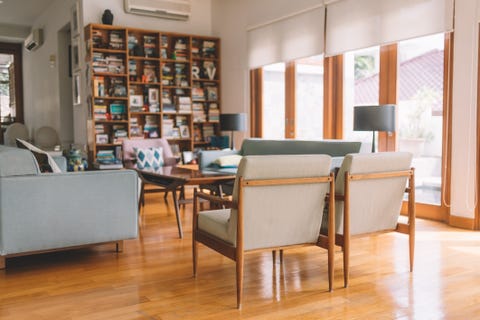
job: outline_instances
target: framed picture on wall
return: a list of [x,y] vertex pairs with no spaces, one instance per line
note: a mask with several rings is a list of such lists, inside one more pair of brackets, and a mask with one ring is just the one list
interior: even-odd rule
[[78,72],[73,74],[72,83],[73,88],[72,92],[73,100],[73,105],[79,105],[81,104],[80,93],[81,88],[80,87],[80,72],[79,74]]
[[71,27],[71,34],[72,38],[74,38],[78,36],[80,32],[79,30],[80,22],[80,6],[79,1],[75,1],[75,4],[72,6],[71,11],[71,19],[70,23]]
[[71,47],[71,65],[72,71],[71,69],[72,74],[77,71],[79,70],[80,66],[79,47],[79,37],[73,39]]

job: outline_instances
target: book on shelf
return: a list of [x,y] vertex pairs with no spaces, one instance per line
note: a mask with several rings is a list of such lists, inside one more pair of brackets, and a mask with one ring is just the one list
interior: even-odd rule
[[103,76],[95,76],[93,80],[94,88],[94,95],[97,96],[101,97],[105,95],[105,80]]
[[203,134],[204,140],[208,142],[210,141],[210,137],[215,135],[214,126],[211,124],[203,124]]
[[211,122],[219,122],[220,111],[216,103],[211,103],[209,104],[208,115],[208,120]]
[[188,120],[186,116],[181,115],[177,115],[175,118],[175,125],[178,127],[182,125],[188,125]]
[[190,114],[192,112],[191,99],[189,96],[178,96],[177,99],[177,109],[178,113],[188,113]]
[[162,121],[162,128],[163,136],[167,138],[169,138],[173,137],[174,120],[173,119],[168,117],[164,117]]
[[216,86],[206,86],[207,95],[207,99],[210,101],[216,101],[218,98],[218,91]]
[[121,160],[117,160],[117,162],[113,163],[101,163],[97,161],[93,163],[94,168],[100,170],[107,170],[120,169],[124,168],[123,164]]
[[196,122],[205,122],[207,119],[205,112],[203,103],[193,103],[192,106],[193,120],[194,124]]
[[203,88],[199,87],[193,87],[192,90],[192,99],[198,101],[205,101],[205,93]]
[[111,32],[110,30],[109,47],[111,49],[118,50],[122,50],[124,49],[124,45],[123,32],[121,31],[112,30]]

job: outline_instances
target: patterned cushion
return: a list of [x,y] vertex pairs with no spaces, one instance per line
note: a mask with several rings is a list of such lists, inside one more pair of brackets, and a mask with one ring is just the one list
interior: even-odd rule
[[163,166],[164,162],[163,157],[163,147],[157,147],[155,148],[134,148],[135,152],[137,161],[137,168],[141,169],[148,168],[157,168]]
[[16,141],[17,147],[30,150],[34,156],[37,161],[39,168],[40,172],[45,173],[60,173],[62,172],[54,160],[49,154],[44,151],[25,141],[17,138]]

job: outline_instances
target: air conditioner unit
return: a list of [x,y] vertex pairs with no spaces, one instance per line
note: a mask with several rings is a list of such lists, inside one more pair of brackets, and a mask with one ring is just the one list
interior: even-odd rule
[[25,49],[29,51],[33,51],[43,44],[43,30],[41,29],[34,29],[28,36],[24,41],[24,45]]
[[191,5],[190,0],[124,0],[124,9],[126,13],[136,14],[150,16],[161,18],[177,20],[188,20],[191,13]]

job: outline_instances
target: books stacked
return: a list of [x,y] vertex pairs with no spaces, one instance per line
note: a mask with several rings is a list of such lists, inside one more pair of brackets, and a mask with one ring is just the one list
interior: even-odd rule
[[196,101],[205,101],[205,93],[203,88],[199,87],[193,87],[192,90],[192,99]]
[[155,37],[151,35],[144,35],[144,51],[145,57],[156,57],[155,50],[156,45],[155,44]]
[[175,63],[175,84],[178,86],[184,87],[188,87],[189,86],[187,74],[186,69],[186,64],[180,63]]
[[119,169],[123,168],[123,164],[122,164],[121,160],[117,159],[115,155],[114,154],[115,150],[99,150],[96,155],[96,162],[94,163],[94,167],[98,169]]
[[175,113],[175,106],[172,102],[170,91],[165,89],[163,90],[162,91],[162,100],[163,112],[168,113]]
[[203,134],[204,140],[208,142],[210,141],[210,137],[215,135],[214,130],[214,126],[211,124],[204,124],[203,127]]
[[168,38],[166,35],[162,35],[161,38],[161,44],[160,55],[162,59],[167,59],[168,57]]
[[103,124],[97,124],[99,123],[95,124],[95,134],[103,134],[105,133],[105,129]]
[[92,39],[93,47],[96,48],[102,48],[104,47],[103,40],[103,35],[101,31],[99,30],[93,30],[92,33]]
[[202,51],[201,53],[202,57],[207,58],[216,58],[216,51],[215,47],[216,43],[214,41],[210,41],[204,40],[206,41],[203,41]]
[[198,58],[201,57],[200,54],[200,47],[201,45],[200,40],[196,39],[192,39],[191,53],[194,58]]
[[112,129],[113,131],[113,143],[121,143],[123,140],[128,138],[128,133],[125,126],[123,125],[113,125]]
[[128,37],[128,49],[130,50],[130,54],[133,55],[133,51],[134,47],[138,44],[138,41],[135,35],[131,34],[129,34]]
[[97,73],[101,73],[108,72],[108,68],[106,60],[103,54],[98,52],[94,52],[92,58],[92,67],[94,72]]
[[98,120],[103,121],[108,120],[107,115],[107,106],[100,103],[104,103],[103,102],[102,100],[96,100],[95,103],[99,103],[94,105],[94,115],[93,113],[94,120]]
[[110,49],[121,50],[125,49],[124,48],[124,43],[123,36],[121,31],[112,30],[110,33],[110,40],[109,45]]
[[190,113],[192,112],[191,99],[189,96],[178,96],[177,99],[177,109],[178,113]]
[[187,40],[184,38],[177,38],[175,42],[174,51],[175,56],[174,58],[175,60],[186,61],[187,59]]
[[172,138],[173,136],[173,134],[174,122],[172,118],[166,117],[164,116],[162,120],[162,126],[163,136],[167,138]]
[[173,86],[174,84],[174,80],[173,71],[171,65],[172,64],[162,64],[162,82],[161,80],[162,85],[167,86]]
[[144,134],[145,134],[150,138],[155,138],[159,137],[159,133],[158,126],[157,117],[153,115],[146,115],[145,117]]
[[193,122],[199,123],[200,122],[206,122],[206,116],[204,108],[203,103],[194,103],[192,104],[193,118]]
[[130,119],[130,137],[133,138],[143,138],[143,135],[141,126],[139,126],[138,122],[138,118],[132,117]]
[[217,104],[215,103],[210,103],[208,111],[208,118],[210,122],[219,122],[219,118],[220,112]]
[[107,66],[107,71],[111,73],[119,74],[123,74],[125,71],[125,67],[123,61],[123,60],[120,56],[114,55],[107,55],[105,59]]
[[137,68],[136,61],[134,60],[129,60],[129,64],[128,62],[129,68],[128,66],[129,70],[130,80],[132,81],[136,81],[137,79]]

